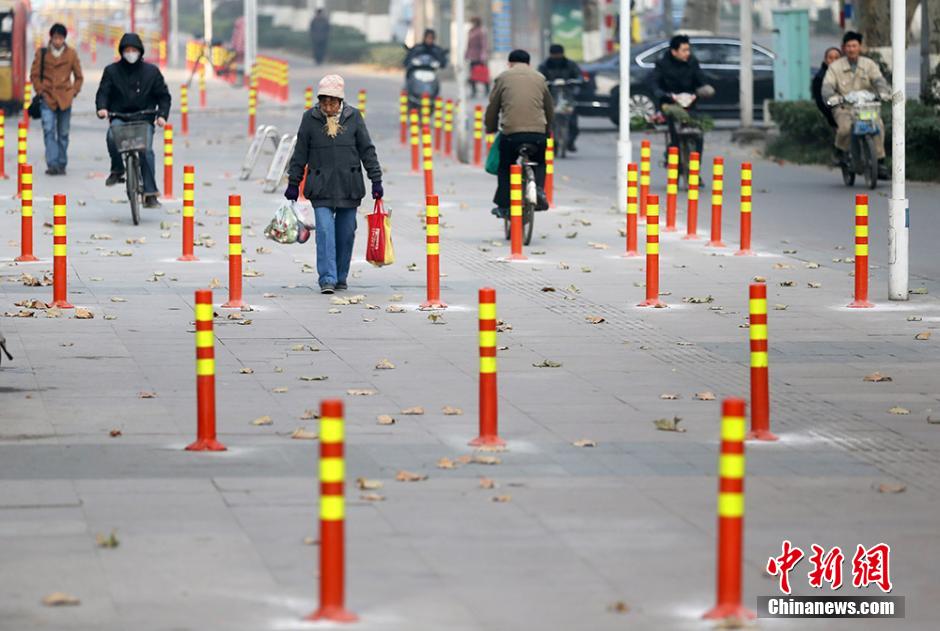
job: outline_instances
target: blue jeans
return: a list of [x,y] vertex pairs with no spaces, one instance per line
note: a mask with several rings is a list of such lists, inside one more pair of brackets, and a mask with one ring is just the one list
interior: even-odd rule
[[357,224],[356,208],[343,208],[315,207],[317,264],[320,286],[346,283],[350,265]]
[[67,152],[69,141],[70,121],[71,109],[52,110],[43,99],[40,106],[42,127],[44,135],[45,155],[47,167],[65,169],[67,162]]
[[[154,172],[155,158],[152,147],[154,131],[153,125],[148,125],[147,142],[147,150],[142,153],[141,167],[144,191],[145,194],[154,194],[158,193]],[[124,174],[125,169],[123,159],[116,147],[109,127],[107,135],[107,145],[111,161],[111,172]],[[112,127],[124,125],[125,121],[114,119],[110,123]]]

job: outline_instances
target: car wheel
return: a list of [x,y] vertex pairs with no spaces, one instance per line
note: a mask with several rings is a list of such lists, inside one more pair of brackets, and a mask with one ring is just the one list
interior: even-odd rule
[[[630,103],[631,116],[641,116],[646,120],[651,120],[656,112],[656,104],[648,94],[641,92],[631,94]],[[609,115],[610,119],[614,124],[619,126],[619,86],[611,91],[611,96],[610,101],[611,105]]]

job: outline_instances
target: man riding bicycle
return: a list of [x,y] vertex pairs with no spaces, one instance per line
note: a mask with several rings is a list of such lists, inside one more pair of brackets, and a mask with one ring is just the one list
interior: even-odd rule
[[553,122],[554,104],[543,75],[530,67],[530,56],[525,50],[514,50],[508,55],[509,68],[497,77],[489,97],[489,102],[485,115],[485,128],[487,133],[494,133],[500,130],[499,147],[498,186],[493,200],[496,206],[492,211],[495,216],[506,219],[509,215],[510,197],[510,167],[518,160],[520,148],[525,144],[533,145],[537,150],[529,157],[535,165],[535,172],[538,194],[537,210],[547,210],[548,206],[544,193],[545,167],[544,155],[549,131]]
[[[569,81],[582,81],[582,75],[578,64],[566,57],[564,47],[559,44],[552,44],[549,49],[549,57],[539,67],[539,72],[545,76],[546,80],[550,83],[558,79]],[[575,141],[579,133],[578,118],[576,112],[572,112],[569,118],[567,145],[567,151],[576,152]]]
[[[669,48],[656,63],[650,79],[650,85],[655,99],[667,120],[670,138],[669,146],[678,146],[679,142],[676,120],[687,121],[691,119],[691,112],[694,108],[694,100],[700,97],[709,98],[715,94],[714,88],[708,84],[705,76],[692,52],[689,37],[685,35],[676,35],[670,39]],[[690,94],[694,97],[691,103],[681,103],[680,94]],[[701,140],[695,150],[702,153]]]
[[[120,60],[110,64],[105,69],[96,96],[97,117],[104,119],[111,113],[124,114],[156,109],[156,115],[146,122],[150,123],[147,139],[147,150],[143,152],[142,169],[144,193],[144,207],[149,208],[159,207],[157,186],[154,174],[155,157],[152,148],[154,122],[161,129],[166,123],[171,103],[171,96],[158,66],[143,61],[144,46],[140,37],[135,33],[125,33],[119,42]],[[106,139],[111,161],[110,173],[106,181],[106,186],[112,186],[124,180],[124,166],[121,155],[115,145],[110,127],[126,124],[127,120],[112,119]]]

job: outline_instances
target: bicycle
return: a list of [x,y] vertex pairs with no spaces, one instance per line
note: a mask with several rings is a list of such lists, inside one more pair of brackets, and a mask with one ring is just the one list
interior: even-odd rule
[[125,168],[125,178],[127,195],[131,209],[131,215],[134,226],[140,223],[140,207],[144,196],[142,172],[141,170],[142,152],[148,150],[148,137],[152,124],[146,121],[157,114],[157,108],[128,113],[108,112],[109,121],[115,119],[125,121],[123,125],[111,126],[109,132],[118,151],[122,155]]
[[[533,232],[535,209],[538,201],[537,185],[534,170],[536,163],[530,157],[538,152],[538,148],[531,144],[523,144],[520,148],[517,162],[522,168],[523,216],[523,243],[526,247],[530,244]],[[511,239],[511,217],[504,217],[504,224],[505,237],[507,240]]]

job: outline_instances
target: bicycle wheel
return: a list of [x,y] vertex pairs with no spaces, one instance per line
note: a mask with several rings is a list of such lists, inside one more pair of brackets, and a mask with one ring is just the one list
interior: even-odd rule
[[507,217],[504,221],[504,228],[505,238],[507,241],[511,239],[511,220]]
[[688,190],[688,182],[691,146],[692,142],[688,136],[681,139],[679,149],[679,160],[678,181],[679,187],[683,190]]
[[535,177],[532,167],[526,166],[523,170],[523,245],[529,246],[532,238],[534,222],[535,208],[535,203],[530,199],[528,194],[530,182],[535,183]]
[[871,135],[867,135],[861,149],[865,163],[864,176],[867,188],[874,190],[877,186],[878,180],[878,164],[874,142],[874,137]]
[[125,167],[126,189],[131,211],[132,220],[134,225],[138,225],[140,221],[140,199],[139,190],[140,186],[139,181],[140,174],[137,154],[133,152],[126,154],[125,161]]
[[566,158],[568,141],[567,140],[567,120],[562,123],[556,120],[556,121],[553,127],[553,134],[555,146],[555,154],[561,159]]

